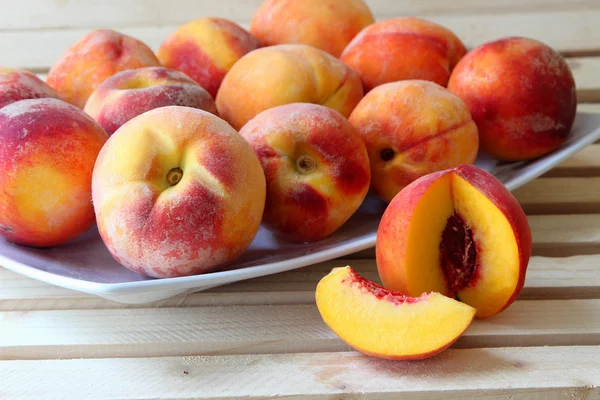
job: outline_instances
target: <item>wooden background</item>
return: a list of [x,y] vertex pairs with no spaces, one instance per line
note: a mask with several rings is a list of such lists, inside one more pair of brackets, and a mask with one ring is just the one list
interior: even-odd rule
[[[369,279],[377,280],[373,249],[343,259],[175,298],[144,306],[128,306],[38,282],[0,268],[0,399],[114,399],[269,398],[364,399],[427,398],[600,399],[600,144],[594,144],[542,177],[514,192],[528,214],[535,245],[524,290],[518,300],[505,312],[492,319],[475,322],[453,348],[423,362],[389,362],[366,357],[350,351],[322,322],[314,304],[314,291],[317,281],[334,266],[350,264]],[[42,76],[66,47],[94,28],[113,28],[137,37],[156,50],[163,39],[181,23],[203,16],[222,16],[247,26],[260,0],[3,0],[0,15],[0,66],[28,68]],[[368,2],[377,19],[415,15],[436,21],[455,31],[469,48],[501,36],[522,35],[542,40],[564,54],[575,74],[581,111],[600,112],[600,0],[372,0]]]

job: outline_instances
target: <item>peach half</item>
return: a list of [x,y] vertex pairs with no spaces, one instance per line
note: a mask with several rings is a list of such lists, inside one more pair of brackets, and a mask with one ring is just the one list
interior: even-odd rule
[[152,109],[167,106],[183,106],[202,109],[216,115],[217,113],[216,106],[213,99],[207,91],[182,72],[162,67],[144,67],[136,69],[122,71],[110,77],[101,83],[92,94],[85,105],[84,111],[94,118],[104,129],[110,135],[126,122],[136,116]]
[[526,216],[516,199],[493,175],[473,165],[461,165],[451,169],[430,174],[417,180],[402,190],[387,207],[382,217],[376,238],[376,255],[378,271],[384,287],[413,297],[429,292],[438,292],[457,299],[477,309],[477,317],[482,318],[493,316],[507,308],[519,294],[524,284],[532,244],[531,233]]
[[100,152],[92,175],[92,197],[100,234],[111,255],[122,265],[140,274],[159,278],[185,276],[213,271],[236,259],[251,243],[259,228],[264,208],[266,188],[264,173],[252,148],[229,124],[211,113],[190,107],[166,106],[142,113],[121,126],[108,140]]
[[307,242],[322,239],[340,228],[358,209],[368,192],[370,181],[369,161],[365,146],[359,134],[346,118],[330,108],[316,104],[296,103],[275,107],[264,111],[251,120],[240,130],[240,134],[251,144],[260,160],[267,179],[267,196],[263,221],[268,228],[280,236],[292,241]]
[[220,116],[238,130],[251,119],[264,110],[281,105],[300,102],[324,105],[337,111],[347,118],[363,96],[362,86],[358,76],[352,69],[338,59],[323,51],[308,45],[298,44],[285,44],[266,47],[252,51],[240,59],[231,69],[224,79],[216,98],[217,108]]
[[440,353],[454,343],[470,325],[474,318],[475,309],[465,304],[438,293],[427,293],[417,297],[411,297],[385,289],[358,274],[349,266],[334,269],[318,283],[316,291],[316,301],[318,309],[325,324],[348,345],[363,354],[380,358],[399,360],[416,360],[430,358]]

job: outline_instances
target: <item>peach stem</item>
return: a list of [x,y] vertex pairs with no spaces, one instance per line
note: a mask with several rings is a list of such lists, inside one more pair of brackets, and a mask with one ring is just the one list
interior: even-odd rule
[[170,170],[167,175],[167,181],[170,186],[174,186],[179,183],[182,178],[183,174],[183,171],[178,167],[177,167]]

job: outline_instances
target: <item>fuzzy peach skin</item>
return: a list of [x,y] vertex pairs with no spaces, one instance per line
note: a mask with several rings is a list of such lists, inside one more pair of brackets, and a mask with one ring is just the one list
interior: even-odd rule
[[265,47],[254,51],[241,58],[227,74],[217,95],[216,102],[219,115],[226,120],[235,128],[239,130],[243,125],[262,111],[281,105],[299,102],[318,104],[329,107],[348,117],[363,95],[360,79],[352,69],[338,59],[323,51],[307,45],[297,44],[288,44]]
[[289,240],[304,242],[320,240],[337,230],[355,213],[367,194],[370,182],[369,160],[365,146],[355,128],[339,113],[325,106],[302,103],[296,103],[276,107],[262,112],[250,121],[240,130],[240,134],[251,144],[261,163],[267,179],[267,196],[263,221],[265,226],[280,236]]
[[468,53],[457,65],[450,79],[448,89],[463,99],[468,106],[479,129],[482,148],[496,158],[506,161],[520,161],[539,157],[556,149],[567,140],[575,118],[577,103],[575,81],[569,66],[559,53],[543,43],[532,39],[520,37],[507,37],[481,45]]
[[438,24],[423,19],[412,17],[402,17],[380,21],[365,28],[352,40],[344,50],[340,58],[359,74],[366,93],[381,84],[402,80],[408,80],[415,79],[432,81],[443,86],[447,85],[451,72],[457,63],[466,53],[465,47],[461,40],[450,30]]
[[217,115],[216,106],[214,100],[207,91],[182,72],[162,67],[144,67],[137,69],[124,71],[117,73],[100,84],[87,101],[84,111],[94,118],[109,134],[113,133],[122,125],[129,120],[138,115],[155,108],[172,105],[177,105],[201,109]]
[[61,57],[51,68],[46,79],[47,83],[63,97],[63,99],[80,108],[84,107],[88,98],[98,85],[107,78],[120,71],[149,66],[161,66],[152,50],[145,44],[139,40],[116,31],[107,29],[98,29],[87,34],[65,50]]
[[229,20],[222,18],[202,18],[186,23],[164,40],[156,54],[163,66],[179,70],[185,73],[207,90],[211,96],[215,97],[223,79],[234,63],[247,53],[263,46],[254,36],[239,25]]
[[42,80],[32,73],[26,70],[18,69],[4,68],[0,67],[0,108],[17,101],[26,99],[49,98],[53,98],[60,99],[60,96]]
[[101,151],[94,169],[92,184],[92,194],[100,235],[113,257],[124,266],[140,274],[159,278],[183,276],[210,272],[236,259],[251,243],[259,228],[264,208],[266,192],[265,177],[258,159],[250,145],[227,123],[213,114],[194,108],[178,106],[167,106],[148,111],[128,121],[111,136]]
[[266,0],[260,6],[253,17],[250,26],[250,30],[256,37],[267,45],[286,44],[306,44],[323,50],[338,58],[346,46],[361,30],[374,22],[374,18],[367,4],[362,0]]
[[459,164],[470,164],[475,161],[478,151],[478,137],[477,128],[464,102],[458,97],[439,85],[429,81],[415,80],[407,80],[380,85],[366,95],[357,106],[349,118],[350,122],[357,127],[367,147],[370,159],[373,191],[383,200],[388,202],[404,187],[418,178],[429,173],[449,168]]
[[55,246],[66,242],[90,228],[94,222],[94,212],[91,202],[91,178],[96,157],[109,136],[92,119],[79,109],[61,100],[50,98],[19,100],[0,109],[0,207],[0,236],[7,240],[18,244],[39,247]]
[[477,309],[477,318],[486,318],[500,313],[512,304],[524,285],[532,244],[531,232],[526,215],[512,193],[493,175],[473,165],[460,165],[450,169],[429,174],[408,185],[390,202],[383,215],[377,232],[376,253],[378,272],[385,287],[414,297],[432,291],[441,293],[466,303]]

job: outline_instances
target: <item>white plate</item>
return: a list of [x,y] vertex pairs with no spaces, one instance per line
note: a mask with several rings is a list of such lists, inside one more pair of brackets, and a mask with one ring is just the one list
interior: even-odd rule
[[[55,285],[100,296],[114,301],[135,304],[149,303],[184,293],[204,290],[212,287],[261,276],[290,270],[344,256],[374,246],[379,220],[385,205],[372,197],[368,197],[358,212],[341,228],[331,236],[321,241],[308,244],[298,244],[279,240],[262,227],[249,248],[237,261],[226,270],[196,276],[162,279],[145,278],[123,267],[113,259],[104,245],[95,228],[65,245],[50,249],[36,249],[16,245],[0,240],[0,265],[18,273]],[[494,174],[509,190],[513,190],[539,176],[569,157],[600,138],[600,114],[578,113],[570,137],[560,149],[539,159],[527,162],[500,163],[482,154],[475,164]]]

